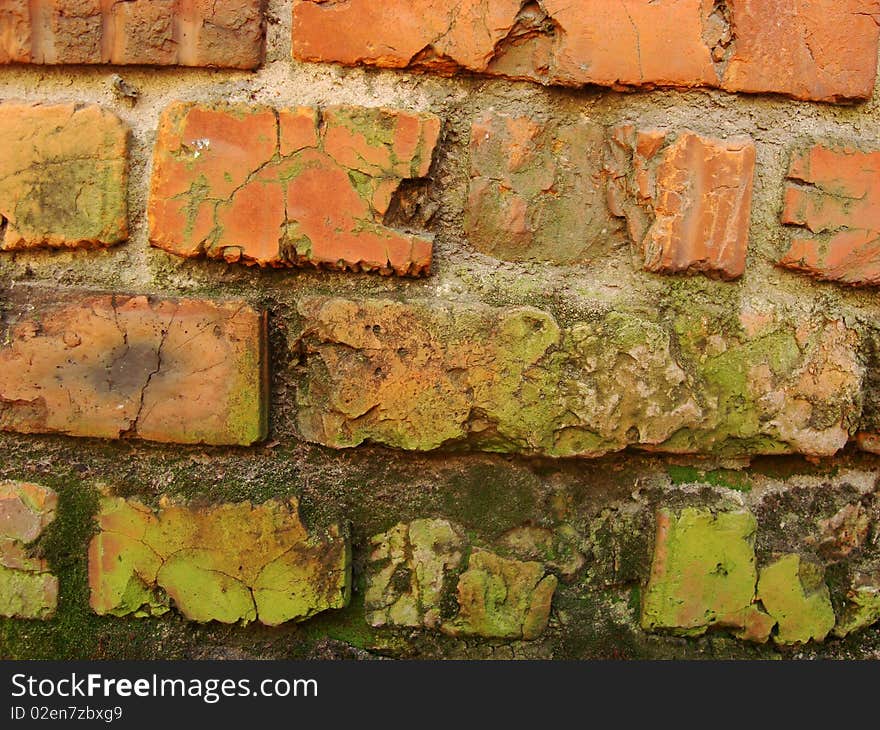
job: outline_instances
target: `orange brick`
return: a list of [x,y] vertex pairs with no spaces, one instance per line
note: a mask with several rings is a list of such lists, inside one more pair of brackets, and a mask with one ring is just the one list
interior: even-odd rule
[[789,171],[782,217],[782,223],[801,227],[801,233],[794,236],[789,249],[779,262],[780,266],[807,273],[816,278],[855,286],[880,285],[880,152],[863,152],[852,147],[817,144],[793,157]]
[[308,266],[421,276],[431,269],[432,239],[400,232],[382,224],[394,193],[403,180],[427,176],[440,129],[440,121],[434,115],[355,107],[307,108],[275,110],[267,107],[209,106],[177,103],[163,114],[156,146],[149,209],[151,244],[183,257],[204,256],[270,267]]
[[728,63],[723,76],[723,88],[730,91],[749,92],[775,92],[806,100],[835,101],[869,98],[874,90],[880,11],[880,0],[729,0],[731,22],[735,37],[729,48]]
[[322,0],[293,0],[293,54],[299,60],[422,70],[448,74],[464,71],[573,87],[591,84],[613,87],[714,87],[735,91],[780,93],[803,99],[833,101],[870,97],[875,79],[880,0],[728,0],[722,4],[708,0],[657,2],[650,0],[545,0],[541,3],[516,0],[410,0],[326,2]]
[[266,437],[266,340],[264,315],[242,302],[155,299],[143,296],[73,293],[54,294],[37,288],[17,287],[6,297],[9,310],[0,358],[0,430],[109,438],[138,438],[166,442],[229,445],[249,445]]
[[609,203],[612,213],[626,219],[629,233],[646,270],[659,273],[704,272],[726,279],[736,279],[744,273],[747,253],[755,158],[755,145],[747,138],[720,140],[703,137],[687,130],[673,136],[664,130],[636,130],[631,124],[615,129],[610,142],[608,163],[609,185]]

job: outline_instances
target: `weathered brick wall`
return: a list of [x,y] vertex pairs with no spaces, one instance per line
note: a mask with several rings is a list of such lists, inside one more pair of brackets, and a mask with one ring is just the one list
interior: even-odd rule
[[874,657],[880,649],[880,348],[880,93],[876,92],[880,6],[875,0],[480,1],[166,0],[0,1],[0,658],[355,657]]

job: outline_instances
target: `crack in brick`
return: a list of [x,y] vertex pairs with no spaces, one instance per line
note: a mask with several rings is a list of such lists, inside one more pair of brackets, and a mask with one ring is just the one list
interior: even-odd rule
[[[261,107],[241,108],[242,117],[231,118],[227,107],[210,108],[177,104],[166,111],[160,135],[150,202],[152,244],[184,256],[204,255],[233,262],[277,267],[310,266],[415,276],[427,273],[430,263],[431,239],[399,232],[384,223],[386,215],[404,180],[426,176],[439,132],[439,120],[431,115],[412,115],[401,112],[344,107],[280,110]],[[214,119],[213,134],[231,134],[231,124],[240,126],[240,135],[255,137],[254,143],[244,148],[241,138],[225,140],[228,157],[216,152],[211,139],[206,137],[195,154],[182,154],[197,134],[190,129],[202,119]],[[260,228],[244,232],[242,217],[258,213]],[[275,149],[259,152],[269,136]],[[272,114],[271,132],[266,117]],[[264,159],[248,159],[266,154]]]
[[880,285],[880,217],[876,213],[880,192],[876,184],[877,174],[880,169],[880,153],[862,151],[841,145],[819,143],[793,156],[787,177],[781,222],[802,233],[792,237],[789,248],[778,262],[780,266],[805,273],[817,278],[854,286]]
[[[98,517],[99,531],[89,546],[89,574],[92,607],[100,614],[129,615],[161,615],[173,604],[184,616],[199,621],[217,620],[227,623],[258,621],[272,626],[288,621],[301,621],[321,611],[346,605],[349,597],[350,557],[347,539],[335,524],[318,533],[307,531],[299,517],[297,500],[282,502],[275,499],[255,507],[248,502],[218,505],[200,510],[184,505],[168,505],[156,512],[137,502],[105,497]],[[133,594],[129,587],[133,575],[141,582],[140,593]]]
[[[242,302],[213,303],[200,300],[168,300],[116,295],[70,295],[47,301],[47,295],[25,288],[35,294],[33,313],[7,325],[7,341],[0,351],[0,362],[17,363],[16,376],[0,374],[0,403],[5,399],[0,426],[5,430],[112,438],[137,438],[185,443],[250,444],[266,437],[265,317]],[[22,405],[38,397],[45,398],[42,404]],[[39,316],[39,328],[31,322]]]

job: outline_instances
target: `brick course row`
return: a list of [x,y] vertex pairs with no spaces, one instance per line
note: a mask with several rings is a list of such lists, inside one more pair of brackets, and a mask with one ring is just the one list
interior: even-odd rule
[[168,65],[254,69],[262,63],[264,29],[263,0],[73,0],[4,0],[0,13],[0,63],[69,64]]
[[[105,495],[99,499],[95,532],[87,548],[89,606],[97,615],[123,618],[160,617],[175,611],[192,622],[277,626],[348,606],[352,595],[352,544],[346,530],[337,524],[309,529],[300,518],[298,501],[232,502],[201,506],[162,499],[155,509],[136,499]],[[880,620],[874,576],[858,572],[834,587],[838,600],[833,604],[822,558],[797,552],[797,540],[781,540],[777,551],[765,556],[755,551],[760,522],[747,508],[689,507],[657,510],[651,565],[643,580],[639,619],[643,631],[693,637],[721,628],[743,641],[791,646],[824,641],[830,633],[843,638]],[[437,517],[400,522],[366,540],[362,617],[375,629],[408,628],[454,636],[518,641],[539,639],[547,629],[557,588],[580,577],[588,563],[578,531],[569,525],[555,530],[528,525],[513,528],[489,544],[478,544],[462,525]],[[47,620],[57,611],[59,582],[40,549],[59,509],[57,493],[38,484],[6,481],[0,485],[0,617]],[[826,562],[838,563],[868,536],[869,524],[863,512],[861,522],[842,522],[827,535],[820,552]],[[850,504],[834,516],[838,520],[852,519],[855,508]]]
[[[631,447],[660,453],[741,456],[787,453],[831,457],[856,437],[863,450],[876,451],[880,407],[871,389],[879,362],[865,355],[877,335],[842,315],[818,317],[768,303],[742,302],[737,311],[716,311],[697,302],[666,311],[659,320],[626,308],[562,325],[549,313],[529,306],[506,309],[457,303],[304,297],[300,302],[301,332],[290,332],[292,351],[298,359],[297,427],[305,440],[340,449],[371,442],[405,450],[428,451],[455,444],[478,450],[562,457],[597,457]],[[113,439],[134,438],[171,443],[248,446],[264,440],[268,433],[266,314],[242,301],[214,301],[51,290],[18,285],[7,291],[0,362],[0,431]]]
[[[639,0],[600,0],[524,2],[520,0],[415,0],[326,2],[322,0],[292,0],[294,57],[301,60],[426,71],[450,75],[462,71],[571,87],[597,85],[615,88],[656,87],[711,87],[733,92],[784,94],[799,99],[836,102],[870,97],[875,82],[880,4],[875,0],[682,0],[665,4]],[[7,0],[0,10],[0,63],[180,65],[253,69],[263,63],[264,0]]]
[[[431,272],[432,236],[405,233],[384,225],[384,218],[403,181],[427,177],[440,136],[441,120],[435,115],[350,106],[287,109],[178,103],[165,110],[159,125],[148,209],[152,245],[183,257],[203,256],[270,267],[308,266],[418,276]],[[463,228],[474,248],[504,260],[572,264],[599,260],[618,240],[617,229],[625,227],[640,267],[655,273],[702,273],[734,280],[745,273],[756,149],[750,138],[711,139],[689,130],[643,129],[627,123],[607,132],[600,125],[546,123],[489,111],[472,123],[470,187]],[[128,132],[118,117],[95,106],[20,104],[0,104],[0,132],[9,143],[0,160],[0,249],[108,246],[128,237],[126,189]],[[777,264],[822,279],[855,286],[879,283],[877,206],[880,154],[831,142],[794,149],[780,222],[793,227],[792,244]]]
[[464,71],[569,87],[596,85],[613,88],[656,87],[711,87],[736,92],[784,94],[799,99],[834,101],[869,98],[875,82],[880,3],[872,0],[678,0],[669,3],[646,0],[544,0],[540,3],[517,0],[397,0],[391,2],[294,0],[294,57],[303,60],[426,71],[448,75]]

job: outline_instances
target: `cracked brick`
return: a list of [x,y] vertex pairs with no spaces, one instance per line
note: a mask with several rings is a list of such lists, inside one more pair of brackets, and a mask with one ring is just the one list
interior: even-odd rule
[[301,523],[297,501],[272,500],[256,506],[248,502],[222,504],[205,508],[163,502],[156,511],[135,500],[104,497],[97,518],[99,531],[89,544],[89,579],[92,609],[100,615],[129,616],[160,616],[175,608],[193,622],[249,623],[256,621],[271,626],[306,619],[324,610],[345,607],[350,595],[350,548],[338,525],[310,531]]
[[127,202],[128,148],[129,129],[114,114],[97,106],[69,104],[50,105],[9,102],[0,104],[0,137],[5,141],[0,157],[0,224],[0,249],[7,250],[41,247],[96,247],[113,245],[128,238]]
[[623,125],[614,130],[610,140],[606,168],[609,179],[608,200],[612,214],[626,219],[628,233],[646,270],[659,273],[702,272],[728,280],[740,277],[745,272],[756,152],[754,144],[749,138],[722,140],[703,137],[687,130],[676,135],[664,129],[637,129],[632,125]]
[[440,120],[433,115],[345,106],[317,110],[312,108],[279,109],[248,106],[207,106],[177,103],[164,112],[156,145],[149,206],[151,244],[183,257],[201,256],[270,267],[306,266],[418,276],[429,272],[432,252],[431,238],[390,228],[382,222],[402,181],[427,176],[440,130]]
[[61,0],[5,0],[0,10],[0,63],[67,64],[168,65],[254,69],[262,62],[265,25],[263,0]]
[[162,442],[248,445],[263,439],[266,434],[266,340],[264,315],[243,302],[216,302],[192,299],[174,300],[140,296],[80,293],[53,293],[35,288],[18,287],[8,292],[4,344],[0,352],[0,429],[25,433],[50,433],[107,438],[138,438]]
[[670,3],[647,0],[455,0],[398,0],[394,2],[293,0],[293,54],[298,60],[426,71],[450,75],[462,71],[571,87],[595,84],[620,89],[643,87],[714,87],[730,91],[782,93],[800,99],[835,101],[869,98],[875,81],[880,2],[874,0],[679,0]]
[[819,143],[793,155],[788,174],[781,220],[784,224],[800,227],[792,238],[790,247],[778,262],[780,266],[811,275],[815,278],[852,286],[880,286],[880,152],[865,152],[851,146]]
[[756,518],[749,512],[714,511],[690,507],[676,514],[666,508],[658,511],[655,547],[650,576],[644,595],[641,620],[643,628],[650,631],[664,631],[687,636],[698,636],[713,628],[731,630],[737,638],[762,643],[772,637],[776,644],[791,645],[824,640],[835,625],[835,619],[822,567],[793,554],[784,555],[758,570],[755,550]]

